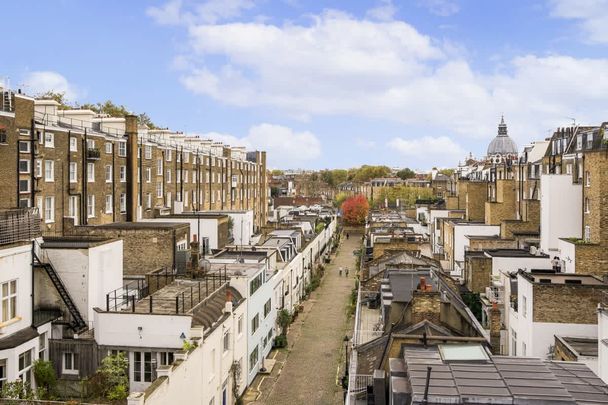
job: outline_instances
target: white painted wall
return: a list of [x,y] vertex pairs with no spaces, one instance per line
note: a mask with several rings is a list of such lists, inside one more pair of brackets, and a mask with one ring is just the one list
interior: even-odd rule
[[99,345],[140,347],[145,348],[156,348],[181,349],[184,344],[180,336],[183,332],[186,337],[190,338],[191,317],[187,315],[171,315],[143,314],[124,312],[104,312],[97,310],[94,313],[94,335],[96,341]]
[[[200,236],[208,238],[209,242],[209,249],[218,249],[218,220],[214,218],[208,218],[200,217]],[[191,242],[196,235],[198,238],[199,218],[186,217],[182,218],[176,217],[164,218],[160,218],[148,219],[142,218],[140,222],[152,222],[175,223],[188,223],[190,227],[190,240]]]
[[439,243],[441,235],[438,229],[436,229],[437,225],[437,218],[448,218],[450,210],[430,210],[429,213],[429,222],[428,220],[429,233],[431,236],[431,240],[432,244],[431,246],[433,253],[439,253]]
[[251,245],[251,238],[254,233],[254,214],[253,210],[235,211],[230,211],[226,210],[224,211],[208,211],[209,213],[213,213],[227,215],[233,220],[233,236],[235,245]]
[[502,273],[511,273],[521,269],[529,271],[533,269],[551,269],[551,259],[548,257],[539,256],[537,257],[492,257],[492,276],[498,276]]
[[604,382],[608,384],[608,311],[605,309],[598,311],[598,375]]
[[576,244],[572,243],[559,239],[558,242],[559,257],[562,265],[561,272],[570,273],[575,273],[576,269],[576,259],[575,261]]
[[32,270],[31,265],[32,259],[30,243],[23,245],[0,249],[0,283],[9,282],[13,280],[17,280],[17,301],[16,318],[0,324],[0,338],[4,338],[32,324],[32,303],[31,299],[32,289]]
[[[518,312],[516,316],[512,312],[510,315],[510,329],[515,330],[517,334],[517,356],[537,357],[548,360],[551,347],[555,344],[555,335],[559,335],[571,337],[580,337],[595,338],[598,334],[598,329],[597,324],[581,324],[559,323],[533,322],[533,284],[526,280],[520,275],[518,275]],[[511,330],[509,330],[509,350],[512,336]],[[524,296],[526,303],[526,310],[524,314]],[[514,355],[510,351],[509,355]]]
[[459,225],[457,223],[454,227],[454,239],[453,250],[454,268],[450,275],[457,277],[462,277],[462,269],[455,262],[463,262],[464,260],[465,249],[469,247],[469,240],[466,236],[485,236],[500,235],[500,226],[488,225],[481,224],[477,225]]
[[541,175],[540,199],[541,215],[540,214],[541,237],[540,247],[542,251],[553,256],[558,247],[558,238],[575,237],[581,238],[582,234],[582,185],[578,184],[573,184],[571,175]]
[[103,244],[86,249],[77,249],[57,248],[45,249],[45,256],[49,259],[68,291],[83,318],[89,327],[93,327],[94,307],[105,308],[106,304],[106,294],[122,287],[123,269],[123,240],[118,240],[113,242]]

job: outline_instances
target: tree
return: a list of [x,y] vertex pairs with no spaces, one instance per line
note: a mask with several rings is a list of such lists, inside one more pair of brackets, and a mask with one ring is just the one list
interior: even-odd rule
[[274,176],[279,176],[284,174],[284,171],[278,169],[274,169],[271,171],[271,175]]
[[334,206],[338,208],[340,208],[341,207],[343,202],[348,198],[348,194],[344,192],[340,192],[334,196]]
[[455,170],[453,169],[442,169],[438,172],[441,173],[449,177],[451,177],[453,174]]
[[369,204],[367,200],[363,195],[360,194],[355,196],[347,198],[343,203],[341,208],[342,210],[342,215],[345,223],[351,225],[360,225],[364,224],[368,214],[369,210]]
[[91,380],[94,386],[94,391],[96,395],[102,396],[109,400],[114,401],[126,399],[129,393],[128,360],[123,352],[115,355],[106,356],[102,361],[101,365]]
[[50,361],[36,360],[33,364],[33,372],[36,383],[39,389],[39,397],[42,399],[53,399],[57,384],[56,374],[53,366]]
[[404,168],[396,173],[396,176],[404,180],[412,178],[414,178],[416,175],[414,171],[408,168]]

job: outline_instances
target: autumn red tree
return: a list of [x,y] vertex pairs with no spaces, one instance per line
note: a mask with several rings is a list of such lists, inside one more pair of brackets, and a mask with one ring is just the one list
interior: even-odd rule
[[362,194],[347,198],[342,204],[341,208],[342,210],[342,216],[345,223],[351,225],[360,225],[364,224],[369,211],[369,204],[367,200]]

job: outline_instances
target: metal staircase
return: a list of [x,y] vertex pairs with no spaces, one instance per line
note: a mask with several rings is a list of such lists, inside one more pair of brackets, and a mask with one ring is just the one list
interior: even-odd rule
[[38,256],[34,252],[34,267],[43,268],[46,272],[69,311],[73,320],[68,324],[74,331],[76,333],[80,333],[84,331],[88,328],[87,324],[82,317],[73,300],[65,287],[65,286],[51,263],[47,262],[42,262]]

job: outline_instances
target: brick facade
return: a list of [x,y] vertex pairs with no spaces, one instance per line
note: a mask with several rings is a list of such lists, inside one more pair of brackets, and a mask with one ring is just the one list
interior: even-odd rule
[[[36,100],[15,94],[14,99],[14,113],[0,113],[0,129],[7,132],[7,142],[0,145],[2,156],[0,164],[3,174],[0,184],[5,192],[0,208],[14,208],[20,206],[35,206],[40,209],[44,233],[49,234],[63,234],[63,218],[73,218],[77,225],[96,225],[126,221],[132,217],[153,218],[159,211],[254,210],[254,227],[259,228],[267,222],[268,193],[265,152],[247,152],[242,148],[231,148],[219,143],[191,138],[165,130],[152,130],[137,128],[134,116],[129,119],[96,116],[94,112],[84,110],[60,111],[56,102],[49,100]],[[18,140],[25,143],[20,154]],[[23,191],[19,192],[19,180],[23,180]],[[35,122],[33,136],[30,130],[34,118]],[[22,166],[19,174],[19,160]],[[133,134],[130,139],[126,132]]]
[[597,305],[601,300],[602,292],[608,291],[608,285],[587,285],[549,284],[533,283],[533,290],[534,297],[533,306],[533,322],[562,323],[587,324],[593,324],[597,323]]
[[490,278],[492,271],[492,259],[488,257],[474,255],[476,256],[469,256],[465,257],[465,272],[464,276],[465,284],[469,291],[476,293],[485,293],[485,288],[490,286]]

